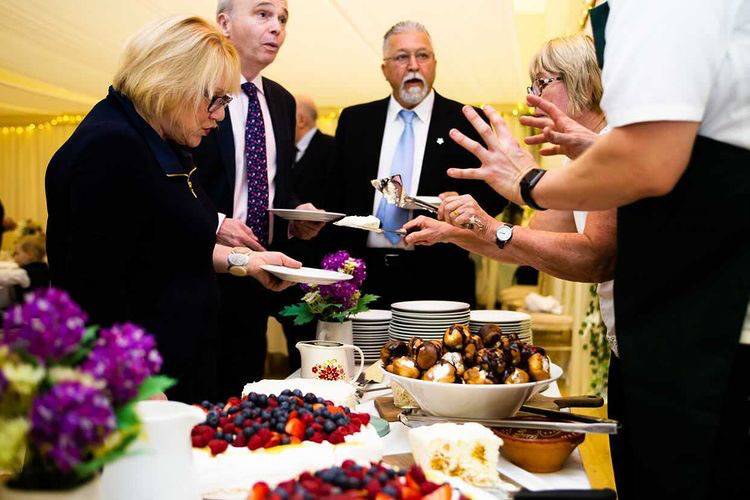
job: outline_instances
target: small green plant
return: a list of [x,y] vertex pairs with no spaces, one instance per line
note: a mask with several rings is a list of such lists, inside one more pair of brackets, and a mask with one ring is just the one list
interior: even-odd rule
[[610,349],[606,337],[607,329],[602,319],[597,291],[597,284],[592,284],[589,289],[590,299],[585,315],[578,333],[588,340],[582,347],[589,350],[590,356],[590,369],[591,375],[590,388],[593,393],[602,396],[606,394],[608,382],[608,373],[610,357]]

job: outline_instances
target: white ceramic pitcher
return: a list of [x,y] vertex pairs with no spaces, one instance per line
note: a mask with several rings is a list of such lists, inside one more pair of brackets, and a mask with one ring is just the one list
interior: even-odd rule
[[193,468],[191,438],[191,428],[205,420],[205,413],[197,407],[174,401],[141,401],[136,406],[136,410],[143,424],[141,434],[131,447],[127,456],[105,467],[102,477],[102,498],[110,500],[200,500]]
[[[301,359],[301,377],[326,380],[335,380],[356,381],[362,372],[364,365],[364,355],[362,350],[355,345],[332,341],[321,340],[299,341],[295,347],[300,351]],[[349,350],[357,351],[360,361],[356,373],[352,376],[348,358]]]

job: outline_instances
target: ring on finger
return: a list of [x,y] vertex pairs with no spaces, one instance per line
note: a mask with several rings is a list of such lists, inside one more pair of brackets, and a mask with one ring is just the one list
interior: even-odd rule
[[472,229],[475,228],[482,230],[485,228],[484,223],[475,215],[471,215],[468,221],[468,223],[471,227]]
[[457,211],[459,210],[455,210],[451,212],[450,215],[453,218],[455,218],[461,215],[461,212]]

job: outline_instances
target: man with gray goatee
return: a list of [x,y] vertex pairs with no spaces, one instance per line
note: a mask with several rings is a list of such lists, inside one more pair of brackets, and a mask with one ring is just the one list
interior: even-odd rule
[[[327,209],[352,215],[375,215],[384,229],[398,229],[417,213],[387,204],[371,186],[370,180],[400,173],[408,195],[436,196],[446,192],[471,193],[490,214],[498,214],[508,202],[480,183],[472,183],[447,177],[446,168],[475,168],[479,162],[450,139],[448,132],[455,128],[482,141],[461,112],[462,104],[445,98],[433,90],[437,62],[429,33],[421,23],[403,20],[390,28],[384,36],[382,71],[392,90],[388,98],[346,108],[341,113],[336,133],[336,167],[331,178]],[[394,301],[424,299],[460,300],[474,304],[475,271],[468,253],[448,245],[415,248],[407,246],[399,235],[393,233],[375,234],[331,226],[326,239],[339,247],[348,248],[354,256],[366,258],[368,268],[366,292],[380,295],[379,307],[386,308]]]

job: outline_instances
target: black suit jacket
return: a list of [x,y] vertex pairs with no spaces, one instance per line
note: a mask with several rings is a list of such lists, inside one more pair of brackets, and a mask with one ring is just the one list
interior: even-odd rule
[[[381,147],[387,114],[389,98],[345,108],[341,113],[336,133],[336,165],[329,181],[328,209],[352,215],[372,215],[375,192],[369,180],[377,178]],[[434,196],[447,191],[456,191],[460,194],[471,194],[488,213],[495,215],[502,211],[508,202],[482,181],[452,179],[445,171],[450,167],[463,168],[478,167],[480,163],[475,157],[453,141],[448,134],[451,128],[456,128],[468,136],[481,142],[478,134],[462,113],[462,103],[445,98],[436,92],[426,143],[419,184],[417,193],[426,196]],[[349,239],[352,245],[361,247],[365,245],[368,233],[341,229],[330,230],[335,240]]]
[[[198,168],[198,175],[201,183],[219,212],[223,213],[228,217],[233,217],[235,178],[236,174],[235,149],[231,118],[227,111],[225,118],[214,131],[202,140],[201,144],[193,150],[193,155]],[[276,174],[274,180],[275,191],[273,203],[274,208],[293,208],[299,204],[291,183],[291,172],[296,154],[295,144],[296,106],[294,98],[284,87],[269,79],[263,78],[263,90],[271,118],[276,146]],[[275,247],[287,240],[287,225],[283,219],[276,217],[274,221],[274,231],[273,242]]]
[[317,130],[314,134],[302,157],[295,164],[292,171],[292,178],[293,190],[300,199],[306,202],[311,202],[317,207],[326,208],[326,183],[328,176],[335,165],[335,138]]
[[180,380],[170,396],[185,401],[194,401],[213,393],[211,372],[214,368],[212,354],[218,314],[218,291],[213,263],[217,213],[193,175],[192,190],[187,175],[193,165],[187,153],[165,142],[137,113],[129,100],[111,88],[107,98],[95,105],[64,145],[55,153],[47,168],[45,181],[48,213],[47,247],[52,285],[68,291],[89,315],[91,323],[104,326],[118,322],[133,321],[155,335],[159,349],[164,359],[163,372]]

